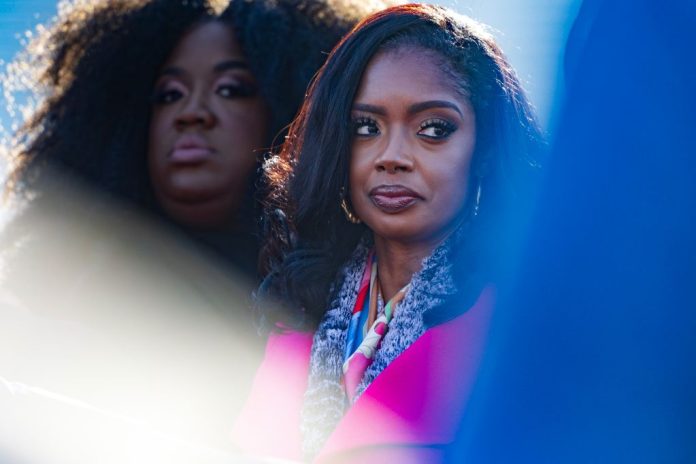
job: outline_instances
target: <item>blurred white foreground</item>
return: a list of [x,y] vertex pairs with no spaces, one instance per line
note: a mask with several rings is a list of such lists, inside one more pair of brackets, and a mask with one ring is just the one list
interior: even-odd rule
[[251,378],[260,359],[263,342],[252,327],[249,312],[250,284],[190,245],[126,209],[57,182],[45,186],[44,194],[12,219],[0,235],[2,274],[0,284],[0,463],[87,463],[260,462],[237,457],[228,444],[228,434],[235,415],[247,395]]

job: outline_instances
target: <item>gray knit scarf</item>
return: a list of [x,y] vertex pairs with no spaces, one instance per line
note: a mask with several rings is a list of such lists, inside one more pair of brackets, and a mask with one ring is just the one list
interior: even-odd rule
[[[303,436],[303,450],[306,458],[310,460],[315,457],[345,413],[348,406],[346,396],[340,381],[342,373],[343,356],[348,328],[372,240],[362,240],[342,270],[338,292],[331,292],[334,297],[314,336],[311,354],[308,386],[304,399],[301,428]],[[435,249],[431,255],[423,261],[421,270],[412,277],[410,289],[399,305],[372,363],[368,368],[356,392],[355,401],[386,367],[426,331],[423,319],[424,313],[442,304],[446,298],[454,294],[456,290],[451,274],[450,249],[460,235],[458,231]]]

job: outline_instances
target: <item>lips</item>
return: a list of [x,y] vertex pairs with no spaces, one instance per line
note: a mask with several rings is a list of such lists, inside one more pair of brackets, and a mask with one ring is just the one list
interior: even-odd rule
[[369,196],[374,205],[386,213],[391,214],[397,213],[409,208],[422,198],[418,193],[408,188],[401,185],[382,185],[372,189],[369,193]]
[[173,163],[183,165],[199,164],[204,162],[213,155],[214,150],[203,137],[192,134],[187,134],[178,138],[169,156],[169,160]]

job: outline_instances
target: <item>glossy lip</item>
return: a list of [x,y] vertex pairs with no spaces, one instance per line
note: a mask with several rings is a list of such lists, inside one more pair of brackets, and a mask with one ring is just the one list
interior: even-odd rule
[[204,162],[213,155],[214,150],[203,137],[195,134],[185,134],[177,139],[172,150],[169,155],[169,159],[172,163],[186,165],[195,164],[199,164]]
[[384,212],[390,214],[398,213],[413,206],[419,200],[424,198],[413,190],[401,185],[381,185],[370,190],[369,196],[374,205]]

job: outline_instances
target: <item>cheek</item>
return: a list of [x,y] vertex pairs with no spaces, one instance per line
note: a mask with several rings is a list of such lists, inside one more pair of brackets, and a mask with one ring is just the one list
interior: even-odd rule
[[364,154],[357,150],[352,150],[349,171],[348,194],[349,192],[351,202],[356,210],[361,209],[361,204],[365,196],[363,191],[368,180],[370,170]]
[[252,175],[257,162],[257,158],[268,148],[268,118],[265,112],[251,110],[247,111],[228,111],[220,121],[218,145],[220,150],[224,153],[224,161],[227,166],[226,171],[229,183],[238,183]]
[[251,108],[247,110],[239,110],[227,111],[220,116],[220,128],[221,134],[224,139],[224,145],[230,149],[236,149],[236,147],[250,151],[266,148],[269,122],[269,118],[266,111],[260,108]]
[[439,201],[438,207],[446,211],[451,215],[457,214],[466,204],[470,175],[470,156],[464,160],[460,159],[453,160],[446,166],[444,166],[435,173],[434,172],[430,182]]
[[443,204],[443,208],[450,212],[451,215],[454,215],[463,208],[466,203],[468,188],[468,179],[465,177],[461,177],[456,179],[443,179],[441,183],[443,193],[441,201]]
[[373,164],[370,151],[364,147],[353,148],[351,151],[349,170],[349,181],[351,190],[360,190],[364,187],[368,180],[369,176],[373,169]]
[[440,156],[434,158],[438,163],[433,166],[433,177],[430,184],[441,191],[441,201],[445,202],[444,207],[453,214],[460,212],[466,204],[471,176],[471,166],[476,143],[476,126],[472,117],[470,124],[462,127],[454,135],[447,149],[440,153]]

